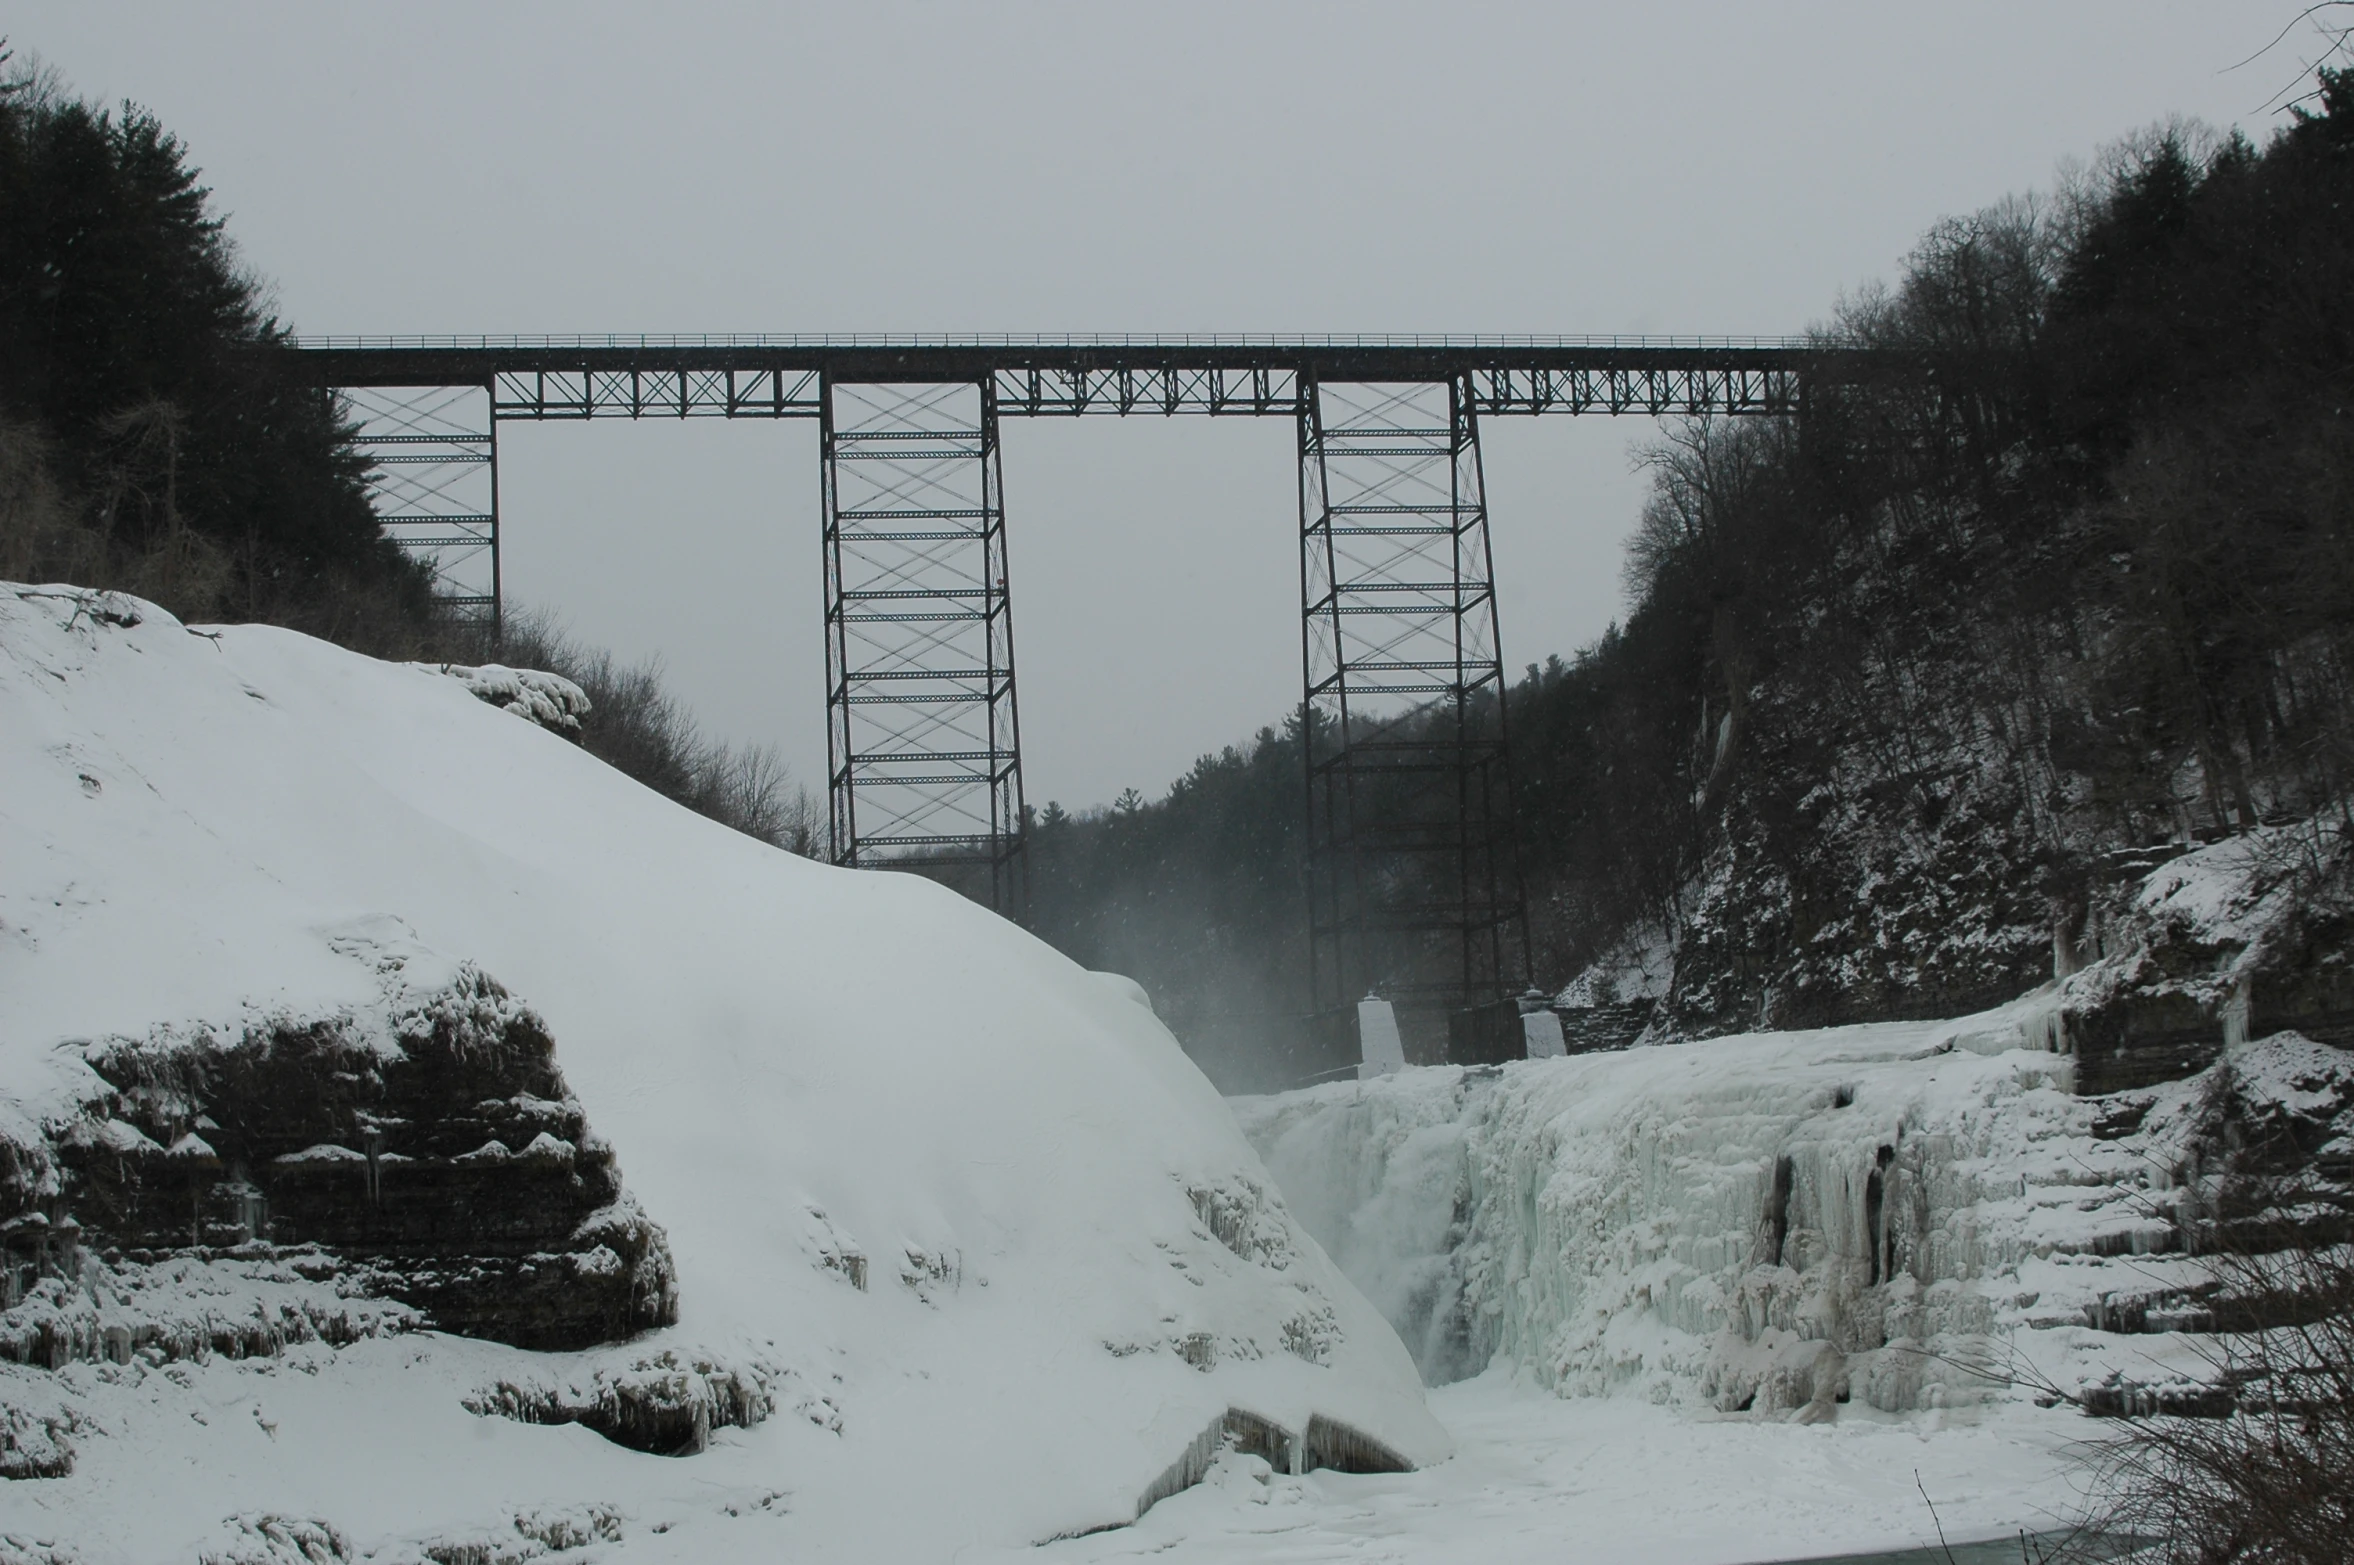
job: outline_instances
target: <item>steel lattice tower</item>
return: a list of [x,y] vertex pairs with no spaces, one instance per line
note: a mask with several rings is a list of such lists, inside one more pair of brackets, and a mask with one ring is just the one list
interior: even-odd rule
[[1456,1014],[1495,1007],[1528,981],[1525,904],[1516,862],[1493,570],[1473,390],[1467,376],[1429,382],[1303,384],[1298,417],[1312,986],[1317,1013],[1334,1017],[1370,988],[1408,1009]]
[[490,391],[482,385],[351,388],[344,393],[347,409],[359,426],[358,450],[369,459],[368,496],[387,537],[429,570],[436,603],[453,616],[484,625],[495,647],[500,626],[502,591],[498,528],[496,428]]
[[1809,388],[1936,371],[1929,360],[1800,339],[1445,336],[632,335],[313,339],[267,361],[297,383],[338,390],[360,422],[372,498],[388,537],[429,565],[440,604],[497,632],[501,595],[496,424],[647,419],[812,420],[821,426],[831,847],[839,863],[930,870],[1019,918],[1025,912],[1024,817],[998,442],[999,417],[1291,417],[1298,424],[1312,1003],[1326,1063],[1356,1058],[1350,1003],[1370,987],[1402,1003],[1424,1057],[1431,1023],[1447,1012],[1447,1058],[1492,1059],[1521,1052],[1509,996],[1529,977],[1525,905],[1514,854],[1501,661],[1477,425],[1482,416],[1799,416]]
[[1018,917],[1025,906],[1023,811],[996,393],[992,379],[908,384],[846,382],[828,377],[821,393],[821,427],[831,845],[837,863],[871,867],[899,860],[985,872],[989,905]]

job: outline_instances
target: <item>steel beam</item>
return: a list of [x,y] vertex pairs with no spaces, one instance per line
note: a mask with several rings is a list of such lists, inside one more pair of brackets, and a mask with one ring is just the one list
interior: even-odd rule
[[836,862],[859,867],[895,866],[973,877],[975,892],[1000,912],[1019,917],[1025,912],[1024,818],[997,407],[992,381],[905,384],[840,382],[829,378],[819,387],[831,852]]
[[1514,996],[1528,981],[1527,920],[1515,849],[1502,663],[1478,431],[1479,394],[1470,376],[1432,383],[1305,383],[1297,416],[1302,560],[1303,660],[1312,996],[1318,1015],[1338,1014],[1369,990],[1411,1009],[1455,1014]]

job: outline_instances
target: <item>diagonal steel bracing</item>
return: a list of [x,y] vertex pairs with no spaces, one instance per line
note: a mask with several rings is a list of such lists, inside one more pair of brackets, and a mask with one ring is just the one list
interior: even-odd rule
[[899,861],[935,869],[963,866],[998,911],[1019,915],[1024,903],[1023,804],[995,385],[988,379],[904,384],[828,380],[819,391],[825,572],[830,825],[836,862],[869,867]]
[[1409,1008],[1452,1013],[1496,1006],[1528,981],[1525,906],[1515,858],[1502,671],[1474,388],[1466,375],[1403,384],[1307,380],[1298,412],[1312,986],[1318,1014],[1337,1014],[1370,989]]
[[354,387],[343,392],[347,412],[359,429],[357,448],[369,460],[369,498],[387,538],[428,569],[436,602],[452,615],[482,623],[496,642],[502,597],[495,423],[489,390],[483,386]]

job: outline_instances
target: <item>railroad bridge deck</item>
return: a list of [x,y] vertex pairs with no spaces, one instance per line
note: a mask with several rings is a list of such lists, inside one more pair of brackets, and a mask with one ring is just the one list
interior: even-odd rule
[[1001,416],[1113,415],[1296,416],[1303,386],[1318,382],[1425,383],[1465,378],[1481,415],[1767,413],[1795,410],[1802,380],[1846,372],[1858,354],[1801,338],[1104,335],[816,335],[329,337],[301,340],[298,361],[316,383],[344,388],[478,386],[490,391],[495,419],[692,417],[817,418],[826,383],[991,382]]

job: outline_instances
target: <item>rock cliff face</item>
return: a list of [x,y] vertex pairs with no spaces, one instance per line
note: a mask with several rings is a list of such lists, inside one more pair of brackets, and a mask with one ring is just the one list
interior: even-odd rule
[[[422,1324],[538,1350],[584,1348],[676,1320],[675,1282],[665,1236],[624,1190],[613,1149],[596,1135],[558,1070],[545,1024],[490,977],[469,965],[430,974],[430,988],[415,987],[417,953],[361,941],[385,982],[385,1004],[308,1017],[265,1016],[232,1029],[195,1027],[81,1045],[92,1083],[80,1112],[0,1148],[0,1243],[6,1244],[8,1313],[71,1298],[43,1280],[87,1281],[95,1257],[112,1277],[178,1259],[279,1257],[343,1297],[397,1301]],[[57,1357],[54,1340],[0,1332],[0,1355]],[[104,1335],[86,1345],[69,1329],[65,1357],[100,1356]]]
[[2265,829],[2176,856],[2123,854],[2116,888],[2091,897],[2059,935],[2060,1005],[2066,1044],[2078,1057],[2077,1089],[2090,1095],[2184,1078],[2212,1064],[2230,1043],[2286,1030],[2341,1047],[2354,1045],[2354,842],[2340,824],[2309,821]]
[[[2003,926],[2002,960],[1983,984],[1938,981],[1921,988],[1855,986],[1850,1007],[1801,1004],[1803,985],[1790,989],[1780,1009],[1767,1005],[1754,1025],[1826,1025],[1863,1019],[1927,1019],[2001,1005],[2031,992],[2050,1001],[2054,1048],[2076,1056],[2075,1090],[2090,1097],[2186,1079],[2214,1065],[2230,1044],[2282,1032],[2354,1048],[2354,827],[2332,816],[2269,825],[2202,846],[2170,843],[2114,851],[2075,892],[2042,898],[2047,930],[2016,918]],[[1762,909],[1713,926],[1696,914],[1671,956],[1664,936],[1623,942],[1566,987],[1558,1004],[1571,1054],[1724,1032],[1735,1010],[1694,1011],[1695,977],[1732,960],[1697,939],[1769,947],[1773,925]],[[1945,945],[1972,940],[1987,927],[1989,901],[1973,911],[1917,903],[1867,940],[1869,963],[1914,963],[1927,974]],[[1852,929],[1816,953],[1823,961],[1849,962]],[[1670,988],[1661,966],[1673,965],[1675,990],[1654,1005],[1648,995]]]

